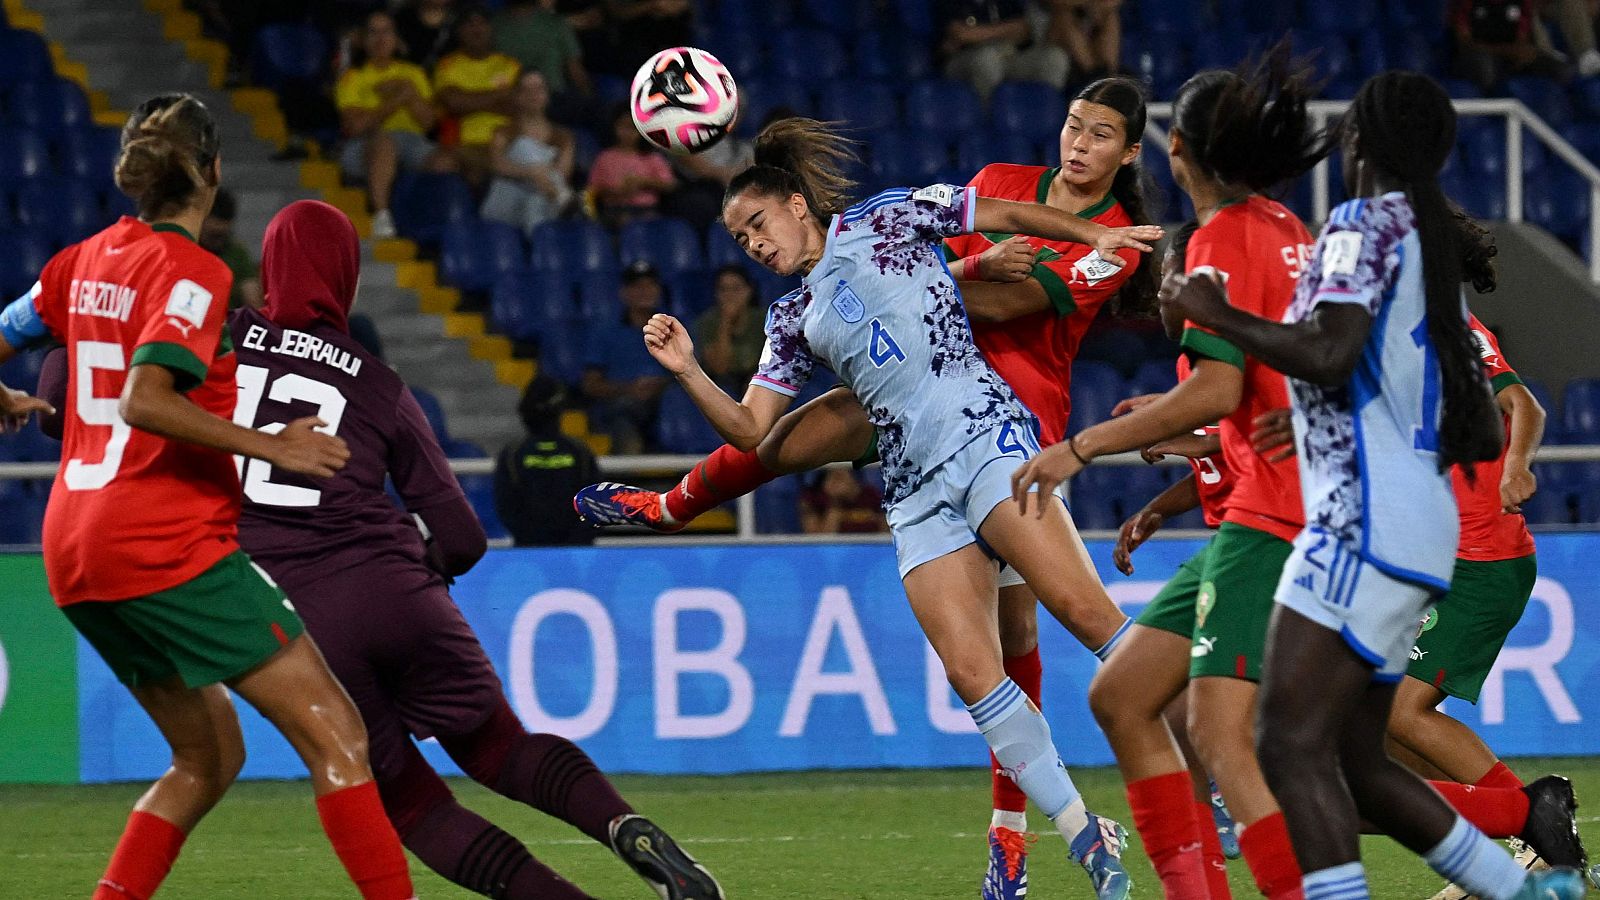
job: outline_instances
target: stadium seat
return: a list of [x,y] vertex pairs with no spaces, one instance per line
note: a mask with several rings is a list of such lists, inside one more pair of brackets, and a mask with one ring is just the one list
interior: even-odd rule
[[538,355],[540,371],[566,384],[576,384],[582,379],[585,351],[585,332],[581,325],[562,324],[547,326],[538,337],[539,351]]
[[1559,444],[1564,442],[1565,436],[1559,408],[1552,393],[1543,382],[1535,378],[1523,376],[1523,384],[1532,393],[1543,409],[1547,417],[1542,441],[1547,444]]
[[1296,29],[1291,34],[1292,46],[1295,53],[1308,59],[1320,80],[1336,81],[1352,74],[1354,66],[1348,42],[1342,33]]
[[765,2],[724,2],[717,4],[716,21],[720,31],[743,31],[749,33],[770,31],[787,27],[793,22],[793,9],[789,3],[778,0],[765,0]]
[[790,475],[775,480],[757,489],[754,495],[756,522],[756,532],[766,534],[793,534],[802,532],[799,514],[799,502],[801,491],[800,476]]
[[887,34],[879,29],[863,30],[855,36],[853,51],[853,71],[856,76],[867,79],[880,79],[891,82],[909,81],[928,77],[935,72],[928,46],[920,42],[904,40],[901,36]]
[[48,144],[45,136],[26,131],[7,129],[5,140],[0,142],[0,186],[14,186],[24,180],[51,174],[54,170]]
[[1125,391],[1122,376],[1109,364],[1092,361],[1074,362],[1070,391],[1072,405],[1069,428],[1072,433],[1109,418],[1113,407],[1124,397]]
[[713,222],[706,228],[705,241],[706,252],[705,259],[708,270],[714,270],[729,264],[740,265],[751,271],[757,266],[719,222]]
[[619,240],[620,263],[625,267],[639,261],[649,262],[664,276],[704,270],[704,256],[699,237],[688,222],[673,217],[630,222],[621,229]]
[[[1437,80],[1453,99],[1474,99],[1481,98],[1483,94],[1476,84],[1468,80],[1450,77],[1445,77]],[[1431,55],[1428,59],[1430,69],[1432,66]]]
[[[731,73],[746,73],[758,71],[764,60],[764,51],[755,31],[742,28],[719,27],[702,42],[701,46],[719,60]],[[723,4],[724,8],[731,6],[742,6],[746,4]],[[741,99],[744,92],[743,79],[740,83]]]
[[509,536],[499,518],[494,498],[493,477],[489,475],[461,475],[458,480],[486,535],[491,540],[504,538]]
[[938,174],[948,169],[950,161],[947,147],[938,142],[936,138],[924,132],[902,131],[890,131],[879,135],[870,148],[875,183],[915,186],[921,186],[932,182]]
[[404,236],[430,247],[438,244],[448,224],[477,219],[477,205],[467,184],[460,176],[448,173],[402,172],[395,184],[391,207],[398,231]]
[[42,348],[19,353],[0,367],[0,382],[11,388],[31,393],[35,390],[47,351]]
[[1580,153],[1590,160],[1600,159],[1600,121],[1593,122],[1579,122],[1570,124],[1562,130],[1563,137]]
[[75,178],[110,183],[116,159],[120,150],[120,132],[113,128],[89,127],[69,129],[61,134],[58,140],[60,167],[64,173]]
[[913,82],[906,88],[903,121],[907,129],[926,133],[969,136],[979,130],[982,106],[972,88],[963,82],[940,78],[929,78]]
[[564,325],[578,320],[578,311],[570,281],[556,273],[520,271],[503,276],[492,286],[490,308],[491,316],[497,328],[513,341],[538,342],[552,325]]
[[929,40],[936,28],[936,24],[934,20],[932,0],[892,0],[897,22],[917,40]]
[[613,273],[597,273],[586,276],[576,283],[576,292],[580,322],[608,322],[617,320],[622,314],[619,277]]
[[692,324],[698,316],[712,305],[715,300],[712,276],[708,272],[694,271],[667,276],[663,282],[664,306],[668,312],[683,321]]
[[447,429],[444,411],[440,402],[431,392],[413,385],[410,390],[421,409],[435,437],[441,445],[447,445],[451,439]]
[[51,245],[45,237],[25,232],[0,233],[0,296],[15,298],[30,288],[52,255]]
[[744,79],[740,81],[740,94],[741,112],[737,128],[741,132],[751,136],[757,133],[773,110],[781,107],[803,115],[815,115],[816,104],[809,88],[810,80],[772,78],[768,79]]
[[680,387],[672,386],[662,396],[656,423],[656,441],[664,452],[692,454],[705,453],[715,449],[723,443],[722,439],[689,397]]
[[1563,429],[1570,443],[1600,444],[1600,379],[1588,378],[1569,381],[1564,389],[1561,412]]
[[777,33],[771,43],[767,70],[778,79],[791,79],[814,83],[838,78],[846,74],[849,61],[841,41],[832,33],[820,28],[787,28]]
[[1080,345],[1076,359],[1082,361],[1097,361],[1110,366],[1123,377],[1132,377],[1143,360],[1145,351],[1144,341],[1135,333],[1125,328],[1110,327],[1091,332]]
[[1377,16],[1377,3],[1373,0],[1345,0],[1338,4],[1310,3],[1304,5],[1305,23],[1309,31],[1333,33],[1349,36],[1359,35],[1371,29]]
[[801,18],[810,25],[826,29],[846,37],[874,28],[873,4],[860,2],[856,0],[806,0],[798,5],[798,12]]
[[39,543],[44,504],[36,497],[28,482],[9,480],[0,480],[0,509],[6,510],[6,514],[0,517],[0,545],[26,545]]
[[1575,81],[1572,86],[1571,93],[1574,103],[1581,115],[1590,120],[1600,122],[1600,76],[1592,76]]
[[24,128],[46,136],[53,136],[67,129],[89,127],[92,123],[88,101],[82,89],[74,83],[58,77],[13,85],[7,90],[5,99],[6,121],[10,127]]
[[896,90],[884,82],[862,82],[853,78],[847,78],[824,86],[819,92],[822,102],[818,111],[824,120],[842,122],[847,132],[859,139],[871,141],[876,133],[899,125],[900,115]]
[[1066,101],[1062,93],[1049,85],[1037,82],[1018,81],[1001,83],[990,98],[990,116],[993,126],[1000,131],[1021,134],[1037,142],[1054,141],[1058,136],[1065,117]]
[[[1124,65],[1132,72],[1138,73],[1151,85],[1169,84],[1173,87],[1196,71],[1208,69],[1231,69],[1250,54],[1256,38],[1248,33],[1228,28],[1221,28],[1206,34],[1205,39],[1197,41],[1190,54],[1189,64],[1185,65],[1181,54],[1166,51],[1161,41],[1150,39],[1133,42],[1125,39],[1123,46]],[[1159,82],[1152,77],[1159,66],[1164,76]],[[1157,92],[1156,96],[1171,97],[1171,89]]]
[[[1055,164],[1057,154],[1053,149],[1048,154],[1042,151],[1037,143],[1019,134],[988,134],[982,131],[975,131],[962,135],[956,146],[956,168],[968,173],[969,178],[991,163],[1006,163],[1026,165]],[[1056,142],[1052,141],[1047,145],[1054,148]]]
[[1465,176],[1458,172],[1446,177],[1442,181],[1447,194],[1458,201],[1462,208],[1477,218],[1492,220],[1502,220],[1506,218],[1507,203],[1505,182],[1502,178],[1484,178]]
[[503,276],[523,270],[526,265],[526,254],[519,231],[515,227],[501,223],[462,220],[451,224],[445,228],[440,247],[439,267],[441,276],[446,282],[464,291],[478,293],[489,291]]
[[1069,489],[1069,508],[1074,522],[1080,530],[1113,530],[1119,528],[1122,520],[1118,508],[1118,499],[1122,491],[1121,480],[1124,473],[1121,467],[1089,467],[1071,481]]
[[1177,385],[1177,372],[1173,362],[1164,359],[1147,361],[1140,365],[1133,377],[1127,381],[1127,395],[1132,396],[1155,393],[1164,393]]
[[329,60],[328,44],[321,31],[309,24],[273,24],[262,27],[256,36],[250,57],[253,82],[263,87],[274,89],[291,82],[315,82]]
[[1157,35],[1170,42],[1173,38],[1184,39],[1209,30],[1208,4],[1192,2],[1188,0],[1142,0],[1138,5],[1138,19],[1142,30]]
[[1543,77],[1527,76],[1518,76],[1507,79],[1505,87],[1509,94],[1526,105],[1547,124],[1557,128],[1563,125],[1571,118],[1571,106],[1562,88],[1552,80]]
[[572,275],[599,273],[616,273],[618,266],[611,237],[599,223],[586,220],[546,222],[536,227],[531,236],[530,266],[536,270],[556,272]]
[[47,237],[56,248],[85,239],[107,224],[107,217],[101,208],[98,192],[87,183],[79,180],[50,178],[32,180],[23,184],[15,194],[19,223],[36,234]]
[[[1551,490],[1541,484],[1540,489],[1527,501],[1522,504],[1522,510],[1528,525],[1566,525],[1573,521],[1569,495],[1565,493]],[[1595,522],[1600,520],[1589,518],[1584,521]]]
[[1570,241],[1575,241],[1581,238],[1588,224],[1590,191],[1588,183],[1572,172],[1556,172],[1547,177],[1524,180],[1524,215],[1531,221],[1547,229],[1554,234]]
[[0,30],[0,84],[16,84],[46,79],[52,74],[52,64],[47,46],[41,35],[29,29]]

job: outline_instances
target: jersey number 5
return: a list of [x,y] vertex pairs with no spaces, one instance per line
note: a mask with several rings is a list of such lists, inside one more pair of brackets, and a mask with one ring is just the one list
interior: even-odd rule
[[[234,417],[234,423],[247,428],[256,428],[255,419],[263,396],[275,402],[284,403],[299,401],[317,404],[315,415],[328,425],[317,430],[332,434],[337,433],[348,400],[333,386],[296,374],[286,374],[273,381],[269,392],[266,388],[268,370],[260,366],[240,365],[237,370],[238,397]],[[272,466],[263,460],[235,457],[246,498],[258,504],[283,507],[314,507],[320,503],[320,489],[271,482]],[[260,431],[276,435],[286,427],[286,423],[272,422],[259,426]]]
[[90,464],[79,458],[68,459],[63,472],[63,482],[70,491],[89,491],[104,488],[112,481],[120,467],[132,429],[120,415],[118,397],[98,397],[94,395],[94,370],[122,372],[127,368],[122,345],[113,342],[81,341],[76,344],[74,382],[76,393],[76,415],[85,425],[110,427],[111,434],[105,445],[102,460]]
[[875,367],[881,368],[892,361],[897,362],[903,362],[906,358],[905,354],[881,323],[879,319],[875,318],[870,322],[869,357]]

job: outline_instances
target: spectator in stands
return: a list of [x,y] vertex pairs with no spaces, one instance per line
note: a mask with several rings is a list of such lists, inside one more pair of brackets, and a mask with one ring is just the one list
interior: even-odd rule
[[535,69],[524,69],[516,81],[513,118],[493,134],[490,146],[490,169],[494,177],[480,211],[484,218],[517,226],[530,236],[537,225],[560,215],[573,198],[571,183],[575,162],[575,139],[570,131],[550,121],[546,113],[550,97],[543,74]]
[[615,36],[607,17],[605,0],[557,0],[556,9],[574,31],[580,45],[585,66],[591,71],[611,73],[615,65],[616,49]]
[[608,227],[617,228],[630,221],[654,216],[658,211],[663,195],[678,187],[672,169],[662,154],[651,148],[635,127],[625,106],[618,106],[612,117],[613,144],[599,153],[590,171],[588,185],[599,217]]
[[1086,83],[1117,73],[1121,67],[1121,25],[1120,10],[1123,0],[1047,0],[1048,23],[1045,34],[1048,42],[1065,50],[1070,61],[1070,71],[1076,83]]
[[440,60],[434,74],[434,91],[440,103],[448,114],[459,119],[459,140],[456,152],[464,175],[473,186],[481,189],[490,171],[491,142],[497,131],[507,125],[514,110],[514,94],[519,64],[509,56],[494,51],[494,37],[489,14],[483,6],[473,6],[462,10],[455,25],[459,49]]
[[394,16],[404,58],[426,69],[432,69],[441,59],[452,42],[454,28],[460,23],[454,8],[454,0],[413,0],[397,10]]
[[1570,58],[1578,76],[1586,78],[1600,74],[1600,50],[1596,50],[1596,17],[1600,12],[1600,5],[1588,0],[1550,0],[1544,6],[1541,14],[1556,21],[1568,50]]
[[562,434],[558,423],[569,398],[565,387],[551,377],[539,376],[528,385],[517,408],[527,435],[519,444],[507,446],[497,457],[494,476],[494,491],[497,514],[517,546],[573,545],[594,543],[595,531],[576,517],[571,498],[581,487],[598,479],[596,458],[585,443]]
[[984,102],[1002,80],[1031,80],[1049,83],[1059,89],[1065,86],[1069,68],[1068,56],[1063,48],[1052,43],[1035,40],[1024,0],[942,0],[938,8],[941,40],[939,46],[945,76],[969,82]]
[[592,106],[593,88],[576,34],[566,19],[556,12],[554,0],[510,0],[494,22],[495,48],[519,62],[523,67],[541,72],[552,97],[552,107],[561,121],[592,121],[592,114],[585,113],[585,107]]
[[810,534],[873,533],[886,530],[881,493],[861,480],[851,468],[835,465],[823,471],[817,484],[803,492],[800,503],[800,518],[804,532]]
[[400,46],[394,20],[388,13],[376,12],[368,16],[362,36],[363,62],[345,72],[337,83],[335,96],[346,141],[340,159],[346,176],[365,179],[371,197],[373,238],[393,238],[397,234],[389,207],[395,177],[399,168],[444,172],[456,169],[455,157],[426,138],[436,121],[429,78],[419,65],[397,58]]
[[258,264],[249,251],[235,238],[233,230],[237,211],[237,201],[231,191],[224,188],[218,190],[212,209],[203,222],[198,241],[200,245],[225,262],[233,275],[233,285],[229,300],[230,310],[244,306],[259,309],[263,307],[264,301]]
[[591,419],[613,440],[613,453],[643,453],[657,414],[660,398],[669,382],[662,369],[649,354],[641,338],[643,326],[660,309],[662,289],[657,271],[649,264],[639,260],[623,272],[620,294],[624,314],[615,324],[595,324],[591,333],[581,391],[590,402]]
[[1456,47],[1455,76],[1471,80],[1484,90],[1490,90],[1504,78],[1521,75],[1541,76],[1564,82],[1570,78],[1571,72],[1565,60],[1550,44],[1544,29],[1537,20],[1534,0],[1456,0],[1452,14]]
[[693,3],[689,0],[609,0],[608,9],[616,30],[616,50],[613,74],[629,77],[652,55],[660,49],[693,44]]
[[714,286],[714,305],[702,313],[694,323],[694,337],[701,354],[703,367],[710,376],[731,395],[741,395],[755,373],[765,344],[764,315],[757,306],[755,284],[748,272],[739,264],[727,264],[717,271]]
[[664,199],[663,210],[665,214],[687,220],[702,230],[720,218],[723,195],[732,178],[754,164],[754,142],[730,133],[709,148],[693,154],[672,157],[670,162],[680,181],[679,187]]

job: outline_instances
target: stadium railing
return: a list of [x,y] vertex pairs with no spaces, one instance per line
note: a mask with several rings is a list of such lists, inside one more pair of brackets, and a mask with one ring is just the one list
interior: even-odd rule
[[[747,494],[735,501],[736,530],[733,534],[613,536],[600,539],[604,544],[623,545],[645,541],[658,545],[663,541],[686,544],[727,542],[731,539],[743,543],[890,543],[888,533],[854,535],[848,534],[809,535],[756,532],[755,495]],[[677,479],[690,470],[704,457],[690,454],[607,455],[598,459],[600,472],[608,477],[623,478]],[[1537,463],[1600,462],[1600,445],[1554,445],[1541,447],[1534,458]],[[24,463],[0,463],[0,480],[40,481],[54,479],[58,466],[54,461]],[[494,460],[489,458],[449,459],[452,471],[458,475],[493,475]],[[1094,462],[1094,466],[1149,466],[1139,454],[1130,452],[1099,457]],[[1194,529],[1165,529],[1161,537],[1202,537],[1209,532]],[[1084,539],[1116,539],[1115,531],[1088,529],[1081,531]],[[1187,465],[1187,460],[1169,456],[1155,465]],[[1070,504],[1070,482],[1063,488]],[[491,542],[509,546],[506,541]]]
[[[1600,285],[1600,169],[1518,99],[1462,99],[1453,101],[1458,115],[1503,117],[1506,129],[1506,213],[1508,222],[1521,222],[1524,218],[1523,189],[1523,144],[1525,127],[1553,155],[1571,167],[1590,185],[1588,261],[1591,281]],[[1326,220],[1330,207],[1329,177],[1337,175],[1325,159],[1314,171],[1312,184],[1314,217],[1317,222]],[[1162,149],[1166,147],[1166,132],[1156,123],[1169,121],[1173,112],[1171,103],[1151,103],[1148,108],[1146,136]],[[1349,106],[1348,101],[1314,101],[1307,108],[1319,128],[1341,115]]]

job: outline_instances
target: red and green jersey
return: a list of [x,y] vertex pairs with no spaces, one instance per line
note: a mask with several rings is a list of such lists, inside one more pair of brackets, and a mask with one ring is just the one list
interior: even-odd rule
[[[1201,509],[1207,528],[1219,528],[1225,514],[1228,498],[1232,491],[1236,479],[1224,460],[1219,457],[1206,456],[1188,460],[1193,471]],[[1177,360],[1177,374],[1180,381],[1187,379],[1192,372],[1192,365],[1187,355],[1180,355]],[[1221,433],[1217,425],[1207,425],[1195,433],[1210,435]]]
[[[1123,250],[1128,263],[1120,270],[1101,260],[1090,245],[1026,237],[1037,253],[1031,277],[1042,286],[1053,308],[1002,322],[972,322],[975,344],[1041,423],[1040,443],[1047,445],[1063,440],[1070,410],[1070,368],[1077,349],[1099,309],[1141,264],[1143,254]],[[981,197],[1044,204],[1058,168],[992,163],[981,170],[969,183]],[[946,257],[951,260],[976,256],[988,248],[1014,235],[999,233],[971,233],[946,239]],[[1112,228],[1135,224],[1110,194],[1078,215]]]
[[[1471,561],[1496,561],[1523,557],[1535,552],[1535,545],[1522,514],[1504,514],[1500,492],[1500,484],[1509,445],[1507,441],[1496,461],[1476,465],[1474,484],[1469,484],[1458,466],[1452,469],[1452,480],[1459,511],[1461,529],[1457,555],[1459,559]],[[1495,394],[1511,385],[1523,382],[1501,353],[1496,338],[1476,317],[1469,314],[1469,324],[1487,377]]]
[[[1313,239],[1295,215],[1280,204],[1258,195],[1224,207],[1191,237],[1186,258],[1189,273],[1210,272],[1223,279],[1230,304],[1254,315],[1274,321],[1281,321],[1294,295],[1296,282],[1313,246]],[[1285,377],[1242,352],[1236,345],[1189,322],[1180,341],[1186,351],[1239,367],[1245,375],[1240,405],[1220,423],[1224,461],[1236,478],[1223,520],[1264,531],[1291,542],[1305,524],[1297,466],[1293,459],[1273,463],[1253,449],[1250,439],[1253,418],[1265,412],[1290,406]]]
[[167,439],[129,427],[119,414],[119,399],[131,368],[139,364],[159,364],[174,373],[176,386],[205,411],[229,420],[234,409],[236,364],[224,326],[232,278],[227,266],[174,226],[152,226],[126,216],[110,228],[57,254],[44,268],[35,292],[35,307],[52,334],[66,346],[71,374],[64,417],[62,460],[44,522],[44,554],[51,591],[58,604],[129,599],[185,583],[234,551],[241,496],[234,461],[229,454]]

